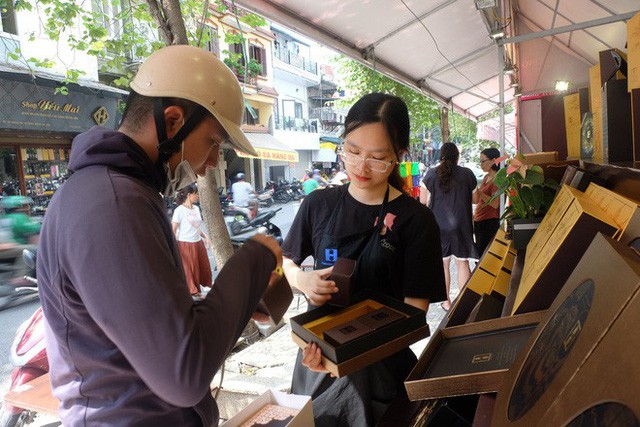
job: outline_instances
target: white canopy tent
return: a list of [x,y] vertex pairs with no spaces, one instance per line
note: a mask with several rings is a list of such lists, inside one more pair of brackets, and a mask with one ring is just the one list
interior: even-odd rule
[[[446,0],[237,0],[236,3],[355,59],[421,92],[471,118],[475,119],[513,100],[515,90],[531,94],[551,91],[556,80],[567,80],[575,87],[586,86],[588,82],[588,67],[597,63],[599,51],[611,48],[625,49],[626,32],[625,21],[640,9],[638,0]],[[490,38],[490,33],[505,32],[502,37]],[[505,65],[514,70],[514,74],[504,74]]]

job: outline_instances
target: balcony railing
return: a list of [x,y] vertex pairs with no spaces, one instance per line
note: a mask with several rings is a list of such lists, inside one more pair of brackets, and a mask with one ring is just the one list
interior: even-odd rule
[[294,53],[287,50],[281,47],[279,47],[274,50],[274,56],[278,59],[297,68],[301,69],[316,75],[318,74],[318,67],[317,63]]
[[275,116],[275,125],[276,129],[281,130],[304,132],[317,133],[319,130],[317,121],[299,118],[291,117],[283,117]]
[[329,122],[342,123],[342,117],[331,107],[318,107],[316,108],[312,108],[310,112],[310,119],[318,119],[324,122]]

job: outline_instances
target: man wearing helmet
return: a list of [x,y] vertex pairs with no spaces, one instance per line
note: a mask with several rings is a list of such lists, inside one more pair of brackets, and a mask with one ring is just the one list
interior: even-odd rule
[[170,194],[192,182],[209,167],[217,164],[220,143],[226,142],[248,154],[256,153],[240,129],[244,107],[240,86],[231,71],[213,54],[190,46],[171,46],[153,53],[140,68],[131,85],[132,89],[119,131],[95,127],[74,139],[69,167],[73,174],[52,198],[42,227],[38,264],[41,297],[47,325],[46,336],[53,394],[61,401],[59,413],[64,425],[169,425],[196,426],[217,424],[218,412],[209,389],[210,381],[242,332],[269,281],[275,280],[282,262],[279,246],[271,239],[261,235],[246,243],[219,273],[213,290],[196,306],[187,291],[181,260],[160,193]]

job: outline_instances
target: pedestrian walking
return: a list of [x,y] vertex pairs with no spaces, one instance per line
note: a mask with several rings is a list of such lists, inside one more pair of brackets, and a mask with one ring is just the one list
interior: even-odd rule
[[196,204],[199,200],[199,193],[195,184],[191,184],[178,192],[177,201],[180,205],[175,209],[172,218],[172,229],[178,243],[187,284],[190,294],[196,299],[202,298],[200,286],[211,287],[212,283],[212,273],[206,247],[211,245],[209,238],[201,229],[203,221],[200,210]]
[[455,259],[457,270],[457,282],[460,289],[465,285],[470,275],[469,259],[477,259],[477,253],[473,238],[472,213],[472,195],[477,183],[475,176],[471,170],[457,165],[459,158],[459,151],[455,144],[449,142],[442,145],[439,165],[435,168],[428,170],[423,180],[424,187],[421,187],[421,201],[432,209],[440,229],[443,261],[446,284],[447,299],[442,305],[442,309],[449,310],[451,306],[450,291],[450,267],[451,257]]

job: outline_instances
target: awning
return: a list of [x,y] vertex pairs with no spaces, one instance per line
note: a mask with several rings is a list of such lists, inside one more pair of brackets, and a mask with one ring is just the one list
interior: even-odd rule
[[[500,142],[500,120],[498,116],[478,123],[476,138]],[[506,115],[505,116],[505,143],[515,148],[516,140],[516,120],[515,111]]]
[[291,163],[295,163],[299,161],[298,152],[288,146],[275,138],[271,134],[263,133],[244,133],[247,137],[258,154],[258,157],[255,157],[238,150],[235,150],[239,157],[248,158],[257,158]]

